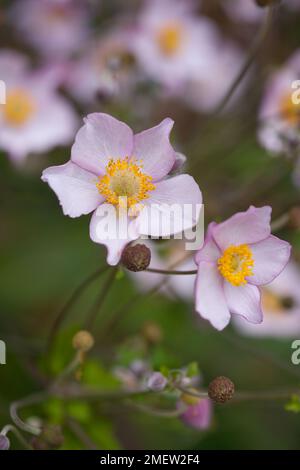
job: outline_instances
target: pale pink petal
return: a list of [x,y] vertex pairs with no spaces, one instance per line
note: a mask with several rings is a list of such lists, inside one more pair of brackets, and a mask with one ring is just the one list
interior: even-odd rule
[[227,304],[224,292],[223,285],[224,284],[223,280],[219,274],[215,264],[204,261],[199,264],[199,265],[195,288],[196,310],[202,317],[210,321],[210,322],[216,329],[221,330],[225,328],[230,321],[230,313]]
[[242,316],[252,323],[261,323],[263,319],[263,315],[261,307],[260,296],[260,292],[258,287],[248,284],[240,286],[234,286],[228,282],[224,282],[224,287],[225,295],[228,305],[229,309],[231,313],[237,314]]
[[213,230],[213,236],[219,247],[223,250],[232,245],[236,245],[254,243],[258,242],[266,238],[270,235],[270,231],[271,207],[267,206],[256,208],[252,206],[246,211],[238,213],[234,215],[224,222],[217,225]]
[[105,203],[99,206],[97,210],[93,214],[90,225],[90,238],[96,243],[102,244],[106,246],[108,251],[107,258],[108,264],[115,265],[119,263],[124,247],[131,241],[136,240],[139,236],[135,229],[135,220],[131,220],[128,218],[126,213],[122,213],[120,217],[117,211],[113,205]]
[[187,230],[195,226],[199,217],[202,206],[202,195],[198,185],[191,176],[184,174],[167,179],[156,184],[156,189],[150,193],[150,197],[146,202],[145,207],[138,217],[137,223],[140,234],[155,236],[167,236]]
[[74,218],[84,214],[88,214],[99,206],[103,202],[104,198],[99,193],[96,186],[97,178],[94,174],[82,169],[70,161],[63,165],[50,167],[43,171],[42,178],[43,181],[48,183],[57,196],[62,207],[64,214]]
[[94,113],[87,116],[84,126],[78,132],[72,150],[71,158],[73,162],[85,169],[92,172],[97,175],[103,174],[110,159],[114,159],[123,158],[131,155],[133,144],[133,134],[131,129],[124,123],[106,114],[100,113]]
[[134,136],[134,146],[132,156],[138,160],[142,160],[143,168],[144,172],[149,175],[152,176],[154,181],[160,180],[168,174],[172,168],[175,162],[175,152],[170,143],[169,136],[173,126],[174,121],[168,118],[162,121],[159,125],[144,131]]
[[210,399],[202,399],[196,404],[188,407],[186,411],[180,416],[183,422],[187,425],[199,430],[204,430],[209,428],[211,424],[212,416],[212,403]]
[[262,285],[267,284],[274,280],[281,272],[287,264],[290,257],[291,247],[289,243],[271,235],[266,239],[258,243],[256,243],[250,246],[254,260],[253,275],[249,276],[248,280],[251,284],[258,285]]
[[195,262],[198,264],[202,261],[206,261],[210,262],[217,261],[217,260],[221,255],[220,249],[219,248],[216,244],[212,236],[212,233],[213,229],[217,224],[213,222],[208,225],[206,237],[203,245],[200,249],[196,254],[195,258]]

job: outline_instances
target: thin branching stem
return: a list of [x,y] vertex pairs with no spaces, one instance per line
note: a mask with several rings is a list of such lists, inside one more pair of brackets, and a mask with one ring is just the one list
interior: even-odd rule
[[47,342],[47,351],[51,348],[54,338],[62,323],[65,319],[71,308],[75,303],[86,288],[95,280],[104,273],[109,268],[106,264],[94,272],[81,282],[80,284],[74,291],[63,307],[59,312],[50,331]]

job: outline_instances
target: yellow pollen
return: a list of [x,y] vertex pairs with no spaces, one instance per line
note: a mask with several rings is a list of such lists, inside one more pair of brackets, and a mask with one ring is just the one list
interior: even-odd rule
[[294,103],[292,100],[291,94],[288,93],[288,94],[283,97],[281,101],[280,110],[281,115],[283,119],[285,119],[288,123],[292,125],[296,125],[300,124],[300,103],[298,104]]
[[234,246],[232,245],[227,248],[222,255],[218,260],[218,269],[222,276],[230,283],[235,286],[245,285],[247,282],[246,277],[253,275],[253,270],[252,270],[254,263],[253,257],[250,248],[246,243],[242,245]]
[[110,160],[106,168],[106,174],[100,178],[97,184],[98,191],[104,196],[107,202],[117,206],[119,206],[126,197],[127,207],[129,208],[139,203],[149,197],[148,192],[154,190],[155,186],[152,182],[152,177],[145,174],[142,170],[141,164],[139,164],[132,158],[127,157],[124,159]]
[[3,109],[4,115],[5,120],[10,124],[14,126],[20,126],[26,123],[31,117],[35,110],[35,103],[33,99],[27,92],[20,89],[16,89],[8,93],[7,97],[6,102]]
[[167,56],[171,56],[175,54],[179,48],[182,34],[180,25],[175,23],[170,23],[161,28],[157,35],[158,44],[162,52]]

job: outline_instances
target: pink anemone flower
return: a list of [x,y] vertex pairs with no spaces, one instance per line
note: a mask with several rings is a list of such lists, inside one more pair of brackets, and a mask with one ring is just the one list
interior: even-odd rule
[[[202,198],[201,191],[193,178],[186,174],[166,178],[177,163],[176,153],[170,143],[169,136],[174,123],[170,118],[164,119],[159,125],[134,135],[132,130],[124,123],[108,115],[100,113],[94,113],[87,116],[84,126],[78,131],[71,153],[71,160],[64,165],[51,167],[43,172],[42,179],[49,184],[58,197],[65,215],[77,217],[94,211],[90,225],[90,237],[94,242],[106,245],[108,252],[108,264],[115,265],[119,262],[123,248],[131,241],[143,236],[166,237],[189,229],[196,225],[201,208]],[[189,211],[184,210],[185,205],[189,205]],[[174,204],[178,210],[174,212]],[[126,202],[124,211],[124,198]]]
[[291,248],[290,244],[272,235],[270,226],[271,208],[267,206],[260,208],[250,207],[247,211],[236,214],[221,224],[211,223],[208,228],[206,239],[203,246],[198,252],[195,259],[198,266],[198,272],[195,287],[196,310],[204,318],[208,320],[216,329],[221,330],[227,326],[231,318],[231,314],[236,314],[245,317],[250,323],[261,323],[263,319],[259,286],[267,284],[274,280],[281,272],[289,260]]

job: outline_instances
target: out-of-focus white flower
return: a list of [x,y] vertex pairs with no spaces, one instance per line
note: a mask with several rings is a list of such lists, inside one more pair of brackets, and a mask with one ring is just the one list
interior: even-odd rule
[[260,124],[258,135],[259,140],[263,147],[275,154],[285,153],[286,154],[294,154],[300,144],[300,133],[299,129],[300,121],[300,105],[293,101],[293,94],[296,90],[292,88],[292,83],[299,79],[300,69],[300,51],[297,51],[281,68],[272,75],[266,84],[265,91],[259,114]]
[[[207,19],[197,17],[193,10],[194,2],[179,0],[152,0],[147,2],[138,19],[138,26],[134,46],[139,63],[149,77],[171,89],[181,86],[188,78],[197,74],[200,67],[205,67],[210,56],[209,41],[211,37],[211,22]],[[204,42],[206,47],[202,48]]]
[[222,6],[228,15],[235,21],[239,22],[241,21],[250,23],[254,23],[258,22],[262,18],[264,14],[264,10],[255,4],[254,0],[222,0],[221,3]]
[[0,105],[0,148],[5,151],[16,161],[21,161],[30,153],[43,153],[56,146],[68,144],[74,136],[78,124],[76,115],[73,109],[66,100],[57,93],[56,89],[60,81],[60,69],[47,68],[32,72],[25,57],[9,50],[0,52],[0,61],[1,79],[6,83],[6,104]]
[[268,285],[262,288],[262,306],[264,313],[264,320],[262,324],[258,325],[252,324],[246,321],[241,317],[234,317],[234,322],[239,331],[243,334],[251,336],[266,337],[276,337],[280,338],[289,337],[296,337],[300,332],[300,271],[299,267],[296,263],[291,261],[278,277]]
[[69,83],[69,88],[76,98],[83,102],[93,102],[98,95],[110,96],[116,94],[123,99],[125,94],[127,96],[137,78],[136,71],[134,64],[135,60],[133,50],[133,43],[134,39],[132,30],[123,28],[112,31],[107,35],[97,39],[87,45],[86,49],[78,60],[72,65]]
[[[240,70],[245,56],[238,46],[231,41],[225,39],[214,27],[212,30],[214,41],[207,39],[210,43],[209,47],[210,51],[210,56],[205,67],[201,67],[196,75],[188,80],[186,88],[182,90],[182,95],[189,106],[196,110],[204,112],[209,112],[215,109],[225,95],[231,84],[236,77]],[[232,101],[234,102],[241,94],[245,86],[245,80],[238,86]],[[223,52],[220,54],[220,49]]]
[[147,386],[151,391],[158,392],[164,390],[168,382],[168,381],[161,372],[152,372],[149,376],[148,380],[147,381]]
[[242,53],[236,45],[222,37],[218,28],[209,18],[195,14],[193,7],[195,2],[178,0],[174,1],[166,0],[155,0],[147,3],[139,18],[138,29],[134,46],[139,64],[148,76],[163,85],[168,94],[179,96],[195,109],[206,112],[211,110],[223,96],[240,68],[243,57]]
[[[255,4],[255,0],[221,0],[221,5],[232,20],[238,22],[245,22],[251,24],[259,22],[263,17],[265,13],[264,9]],[[300,5],[299,0],[284,0],[281,5],[292,11],[300,10]]]
[[43,54],[56,58],[66,57],[74,52],[81,47],[88,35],[88,12],[84,2],[76,0],[22,0],[14,4],[11,13],[11,21],[19,30],[22,40],[25,40]]

